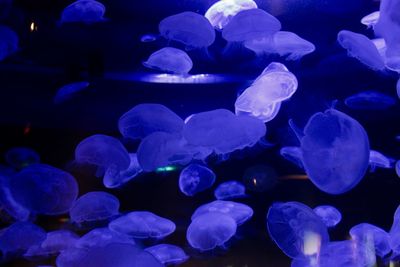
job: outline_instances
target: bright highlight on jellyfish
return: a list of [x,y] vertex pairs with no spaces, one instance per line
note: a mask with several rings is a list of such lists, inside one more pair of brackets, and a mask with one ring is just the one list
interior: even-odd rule
[[388,95],[372,90],[361,92],[354,95],[350,96],[345,99],[345,103],[349,108],[357,110],[382,110],[390,108],[396,104],[396,99]]
[[55,215],[62,214],[68,212],[78,195],[78,185],[74,177],[70,174],[64,171],[48,165],[42,164],[33,164],[23,169],[10,180],[10,191],[16,202],[34,214]]
[[39,163],[40,161],[40,157],[38,153],[32,149],[31,148],[23,147],[15,147],[8,150],[5,155],[5,159],[8,164],[16,169],[21,169],[32,164]]
[[103,182],[104,186],[108,188],[115,188],[120,187],[133,179],[139,175],[143,171],[138,161],[137,154],[135,153],[130,153],[129,155],[130,159],[130,163],[129,167],[125,170],[119,171],[118,169],[114,168],[111,167],[107,169],[104,175]]
[[369,28],[374,27],[377,23],[379,19],[380,15],[380,13],[379,11],[375,11],[365,16],[361,19],[361,23]]
[[61,15],[61,23],[82,23],[89,24],[101,22],[105,20],[104,15],[106,10],[105,6],[101,3],[97,1],[93,0],[79,0],[74,2],[68,6],[64,9]]
[[193,163],[188,166],[181,171],[179,179],[179,187],[182,193],[183,193],[187,196],[192,196],[209,188],[214,184],[216,177],[213,171],[205,166]]
[[393,160],[387,157],[378,151],[372,150],[370,152],[370,157],[369,161],[370,169],[371,172],[374,172],[376,168],[386,168],[388,169],[393,167]]
[[193,68],[193,63],[188,54],[184,51],[176,48],[170,47],[165,47],[151,54],[147,61],[143,62],[143,65],[148,68],[170,73],[181,74],[186,74]]
[[184,12],[167,17],[159,23],[159,32],[164,38],[182,43],[188,48],[202,48],[207,47],[214,43],[215,37],[215,32],[213,27],[207,19],[203,16],[196,13],[189,11]]
[[369,162],[369,155],[370,151],[369,146],[368,136],[365,130],[356,120],[345,114],[334,109],[328,109],[324,112],[319,112],[313,115],[308,121],[304,129],[304,136],[300,140],[305,171],[312,182],[321,190],[330,194],[341,194],[350,190],[360,182],[366,172]]
[[135,241],[131,238],[123,234],[113,231],[108,228],[97,228],[92,230],[84,235],[77,241],[75,247],[79,248],[102,247],[104,247],[110,244],[115,243],[128,244],[135,245]]
[[329,242],[329,237],[326,225],[324,223],[314,212],[310,207],[298,202],[277,202],[270,207],[267,214],[267,228],[270,236],[280,249],[288,256],[292,258],[300,257],[305,253],[303,244],[305,243],[305,239],[309,234],[318,235],[320,238],[321,246]]
[[240,114],[252,116],[266,122],[272,120],[278,113],[280,105],[277,105],[277,103],[287,100],[296,92],[298,85],[297,79],[282,63],[273,62],[266,67],[261,75],[254,81],[252,85],[243,92],[237,99],[235,103],[235,111],[239,116]]
[[177,265],[182,263],[188,260],[189,256],[184,252],[184,250],[177,246],[168,244],[161,244],[146,248],[145,251],[147,251],[153,255],[156,258],[163,264],[168,265]]
[[120,204],[118,199],[114,196],[106,192],[98,191],[93,191],[85,194],[79,197],[75,202],[70,211],[71,221],[79,224],[83,223],[87,223],[105,220],[109,219],[119,214],[119,208]]
[[246,196],[245,191],[245,187],[242,183],[235,181],[229,181],[221,184],[216,188],[214,192],[214,196],[219,200],[242,198]]
[[16,33],[10,28],[9,27],[0,25],[0,61],[4,60],[6,58],[17,51],[18,47],[19,39]]
[[243,181],[246,187],[249,191],[258,192],[265,192],[271,190],[275,186],[277,182],[278,176],[276,172],[272,167],[265,165],[256,165],[252,166],[245,170],[243,177]]
[[151,212],[145,211],[134,211],[120,217],[110,222],[109,227],[110,229],[119,233],[123,234],[139,239],[145,239],[149,238],[156,239],[161,239],[173,233],[176,228],[175,224],[171,221],[165,218],[159,216]]
[[83,82],[78,82],[72,83],[65,85],[58,89],[55,96],[54,95],[53,102],[56,104],[60,104],[67,101],[71,100],[74,97],[80,92],[88,88],[90,84],[90,83],[85,81]]
[[301,169],[305,168],[303,167],[301,149],[300,147],[288,146],[286,147],[282,147],[280,150],[280,155],[287,160],[291,162]]
[[385,231],[377,226],[366,223],[362,223],[352,227],[349,232],[353,240],[355,240],[357,244],[366,244],[370,243],[374,246],[375,254],[382,258],[391,252],[391,248],[389,242],[389,234]]
[[214,28],[221,30],[229,23],[236,14],[244,10],[253,9],[257,8],[257,4],[251,0],[221,0],[216,2],[206,11],[205,16]]
[[365,35],[345,30],[343,30],[338,33],[337,39],[340,45],[347,50],[348,56],[353,57],[357,59],[364,64],[373,70],[379,71],[383,71],[386,67],[384,61],[380,55],[378,50],[370,39],[368,39]]
[[332,206],[326,205],[322,205],[314,208],[313,210],[321,219],[327,227],[333,227],[337,225],[341,220],[342,216],[339,210]]

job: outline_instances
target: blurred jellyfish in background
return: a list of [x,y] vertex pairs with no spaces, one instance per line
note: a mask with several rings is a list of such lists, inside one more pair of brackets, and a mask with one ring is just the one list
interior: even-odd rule
[[358,244],[367,244],[371,243],[374,248],[374,254],[375,254],[382,258],[391,252],[391,248],[389,242],[389,234],[382,229],[374,225],[366,223],[362,223],[352,227],[349,232],[353,240]]
[[4,60],[6,58],[17,51],[18,47],[19,39],[16,33],[10,28],[6,26],[0,25],[0,61]]
[[75,247],[80,248],[88,248],[97,246],[98,247],[103,247],[113,243],[131,244],[135,246],[135,241],[131,238],[123,234],[113,231],[108,228],[97,228],[90,231],[84,235],[76,242]]
[[395,165],[395,168],[397,176],[400,177],[400,160],[398,160]]
[[184,252],[184,250],[177,246],[168,244],[159,244],[154,246],[146,248],[145,251],[147,251],[153,255],[156,258],[163,264],[168,265],[178,265],[188,260],[189,256]]
[[348,97],[345,100],[345,104],[350,108],[356,110],[382,110],[390,108],[396,104],[396,99],[388,95],[372,90],[367,90],[369,91],[364,91]]
[[213,171],[205,166],[193,163],[188,166],[181,171],[179,178],[179,187],[182,193],[183,193],[187,196],[192,196],[209,188],[214,184],[216,177]]
[[143,65],[148,68],[170,73],[181,74],[186,74],[192,69],[193,65],[192,61],[186,52],[176,48],[170,47],[165,47],[151,54],[147,61],[143,62]]
[[30,215],[30,211],[17,202],[12,195],[11,190],[10,192],[9,180],[10,178],[4,175],[0,175],[0,208],[3,210],[10,216],[17,221],[26,221],[29,219]]
[[280,154],[282,157],[296,165],[298,168],[303,169],[304,169],[304,167],[302,161],[302,156],[301,147],[287,146],[286,147],[282,147],[280,150]]
[[342,216],[339,210],[332,206],[326,205],[322,205],[314,208],[313,210],[321,219],[327,227],[333,227],[337,225],[341,220]]
[[243,178],[243,182],[245,185],[247,190],[255,192],[264,192],[273,189],[277,182],[278,176],[276,172],[272,167],[265,165],[256,165],[246,169]]
[[372,150],[370,152],[370,157],[369,161],[370,169],[371,172],[374,172],[376,168],[384,168],[389,169],[393,167],[394,160],[391,159],[387,157],[378,151]]
[[245,191],[245,186],[241,183],[237,181],[229,181],[222,183],[216,188],[214,192],[214,196],[219,200],[242,198],[246,196]]
[[61,24],[66,23],[82,23],[89,24],[101,22],[105,20],[104,17],[106,10],[105,6],[101,3],[97,1],[93,0],[79,0],[74,2],[65,8],[62,13],[60,22]]
[[141,36],[140,41],[143,43],[148,43],[156,41],[158,38],[158,36],[154,34],[145,34]]
[[361,19],[361,23],[369,28],[373,28],[377,23],[379,19],[380,15],[380,13],[379,11],[375,11],[365,16]]
[[83,82],[77,82],[68,84],[63,86],[57,90],[56,94],[53,99],[54,104],[60,104],[64,102],[68,101],[74,97],[80,92],[88,88],[90,84],[89,82],[85,81]]
[[125,170],[120,171],[116,168],[111,167],[107,169],[104,175],[103,182],[104,186],[108,188],[115,188],[120,187],[133,179],[139,175],[143,171],[138,161],[137,154],[135,153],[131,153],[129,154],[130,158],[130,163],[129,167]]
[[5,155],[5,159],[7,163],[11,166],[16,169],[21,169],[32,164],[39,163],[40,161],[40,157],[38,153],[32,149],[31,148],[23,147],[15,147],[8,150]]

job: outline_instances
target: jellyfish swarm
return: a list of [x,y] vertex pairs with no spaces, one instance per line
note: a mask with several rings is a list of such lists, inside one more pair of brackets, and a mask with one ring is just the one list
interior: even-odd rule
[[116,168],[111,167],[107,169],[104,175],[103,182],[104,186],[108,188],[115,188],[120,187],[123,185],[136,177],[143,171],[138,161],[137,154],[135,153],[130,153],[129,155],[130,159],[130,163],[129,167],[125,170],[120,171]]
[[68,6],[64,9],[61,15],[61,23],[81,23],[90,24],[104,21],[104,15],[106,10],[105,6],[101,3],[97,1],[93,0],[79,0],[74,2]]
[[302,161],[302,154],[301,149],[300,147],[288,146],[286,147],[282,147],[280,150],[280,155],[287,160],[295,164],[298,168],[303,169],[304,167]]
[[88,88],[90,84],[90,83],[85,81],[83,82],[77,82],[68,84],[63,86],[57,90],[56,94],[53,99],[54,104],[60,104],[71,99],[75,96],[80,92]]
[[237,99],[235,103],[235,111],[237,115],[246,115],[255,117],[264,122],[272,121],[278,113],[280,106],[280,102],[287,100],[296,92],[298,85],[297,79],[282,63],[273,62],[268,65],[260,76],[254,81],[252,85],[243,92]]
[[145,251],[147,251],[150,253],[162,263],[166,265],[177,265],[182,263],[188,260],[189,256],[179,247],[174,245],[166,244],[159,244],[154,246],[146,248]]
[[390,108],[396,104],[396,100],[392,97],[382,93],[371,90],[367,90],[369,91],[364,91],[348,97],[345,100],[345,104],[350,108],[356,110],[382,110]]
[[385,231],[377,226],[366,223],[362,223],[352,227],[349,232],[353,240],[355,240],[357,244],[365,244],[370,246],[374,248],[374,254],[375,254],[382,258],[391,252],[391,248],[389,242],[389,234]]
[[6,162],[11,166],[15,168],[16,169],[21,169],[27,166],[32,164],[39,163],[40,161],[40,157],[37,152],[30,148],[24,147],[14,147],[7,151],[5,155]]
[[365,16],[361,19],[361,23],[369,28],[370,28],[374,27],[377,23],[379,19],[380,15],[380,13],[379,11],[375,11]]
[[243,181],[247,189],[254,192],[264,192],[272,189],[276,185],[278,178],[276,171],[272,168],[266,165],[255,165],[245,170],[243,177]]
[[103,247],[113,243],[131,244],[135,246],[135,241],[131,238],[123,234],[113,231],[108,228],[96,228],[87,233],[80,238],[76,243],[75,247],[80,248],[88,248],[96,246],[99,247]]
[[182,193],[183,193],[187,196],[192,196],[209,188],[214,184],[216,177],[213,171],[205,166],[193,163],[189,165],[181,171],[179,179],[179,187]]
[[304,130],[304,136],[300,139],[304,169],[311,181],[321,190],[330,194],[341,194],[350,190],[360,182],[366,172],[369,162],[369,143],[367,134],[362,126],[356,120],[345,114],[334,109],[327,109],[324,113],[320,112],[313,115],[308,121]]
[[186,52],[176,48],[170,47],[165,47],[151,54],[147,61],[143,62],[143,65],[148,68],[162,71],[170,73],[182,74],[186,74],[192,69],[193,65],[192,61]]
[[382,71],[386,68],[383,60],[378,50],[371,40],[364,35],[346,30],[343,30],[338,33],[337,39],[340,45],[347,50],[348,56],[353,57],[357,59],[364,64],[373,70],[378,71]]
[[18,44],[19,40],[17,34],[11,29],[9,27],[0,25],[0,61],[4,60],[6,58],[18,50]]
[[241,198],[246,196],[245,191],[245,187],[242,183],[235,181],[229,181],[221,184],[216,188],[214,192],[214,196],[219,200],[232,199],[237,198]]
[[269,235],[281,250],[289,257],[294,258],[307,254],[304,250],[304,245],[309,235],[313,235],[317,237],[318,241],[317,247],[324,246],[322,245],[330,241],[326,225],[324,223],[314,212],[310,207],[298,202],[277,202],[270,207],[267,214],[267,227]]
[[393,161],[394,160],[390,159],[378,151],[372,150],[370,152],[370,157],[369,161],[370,169],[371,172],[374,172],[377,167],[382,168],[391,168],[394,166],[392,165]]
[[70,174],[54,167],[43,164],[33,164],[23,169],[13,177],[10,180],[10,191],[16,202],[31,212],[36,214],[51,215],[56,215],[68,212],[78,195],[78,185],[74,177]]
[[332,206],[326,205],[322,205],[314,208],[313,210],[321,219],[327,227],[333,227],[337,225],[341,220],[342,216],[339,210]]
[[105,220],[110,218],[119,214],[119,208],[120,204],[118,199],[114,196],[108,193],[99,191],[93,191],[95,192],[90,192],[83,195],[76,200],[74,204],[71,208],[70,213],[71,221],[79,224],[87,222],[93,222]]

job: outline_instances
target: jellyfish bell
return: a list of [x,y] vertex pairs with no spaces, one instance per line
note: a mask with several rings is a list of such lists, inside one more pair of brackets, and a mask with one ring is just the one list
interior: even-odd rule
[[106,11],[105,6],[101,3],[97,1],[93,0],[79,0],[74,2],[65,8],[62,13],[60,22],[61,24],[68,23],[80,23],[91,24],[100,22],[105,21],[104,15]]
[[280,150],[280,155],[287,160],[295,164],[298,168],[303,169],[304,167],[302,161],[302,156],[301,147],[287,146],[286,147],[282,147]]
[[241,183],[237,181],[229,181],[222,183],[216,188],[214,192],[214,196],[219,200],[233,199],[238,198],[242,198],[246,196],[245,191],[245,186]]
[[374,248],[375,254],[382,258],[391,252],[391,248],[389,242],[389,235],[386,231],[374,225],[366,223],[362,223],[352,227],[349,232],[352,239],[356,241],[357,244],[363,243],[366,244],[371,243]]
[[146,248],[147,249],[144,250],[149,252],[162,263],[166,265],[177,265],[182,263],[188,260],[189,256],[184,252],[184,250],[177,246],[168,244],[159,244],[154,246]]
[[126,235],[113,231],[108,228],[95,228],[84,235],[77,241],[75,247],[80,248],[88,248],[97,246],[98,247],[103,247],[113,243],[118,243],[135,245],[135,241],[133,239]]
[[382,110],[390,108],[396,104],[396,99],[388,95],[372,90],[367,90],[369,91],[364,91],[348,97],[345,99],[345,103],[349,108],[357,110]]
[[115,188],[120,187],[127,183],[138,176],[143,171],[138,161],[138,158],[136,153],[131,153],[129,154],[130,158],[130,163],[129,167],[125,170],[120,171],[114,166],[109,167],[106,171],[103,178],[103,183],[106,188]]
[[0,25],[0,61],[4,60],[6,58],[17,51],[18,50],[18,46],[19,40],[18,35],[10,28],[6,26]]
[[170,73],[181,74],[187,74],[193,68],[193,63],[188,54],[184,51],[176,48],[170,47],[165,47],[151,54],[147,61],[143,62],[143,65],[148,68]]
[[370,28],[374,27],[377,23],[379,19],[380,15],[380,13],[379,11],[375,11],[365,16],[361,19],[361,23],[369,28]]
[[198,164],[192,163],[183,169],[180,174],[179,179],[179,187],[182,193],[183,193],[187,196],[192,196],[209,188],[215,183],[216,176],[212,170],[204,166]]
[[313,210],[321,219],[327,227],[333,227],[337,225],[341,220],[342,216],[339,210],[332,206],[326,205],[322,205],[314,208]]

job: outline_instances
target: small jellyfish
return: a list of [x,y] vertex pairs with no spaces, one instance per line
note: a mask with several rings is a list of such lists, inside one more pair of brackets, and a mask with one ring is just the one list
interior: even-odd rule
[[110,167],[106,171],[103,179],[103,183],[106,188],[116,188],[122,186],[136,177],[143,171],[138,161],[137,154],[135,153],[131,153],[129,154],[130,158],[130,164],[128,168],[128,169],[120,171],[118,169]]
[[189,256],[184,252],[184,250],[177,246],[168,244],[159,244],[154,246],[146,248],[145,251],[147,251],[150,253],[162,263],[166,265],[177,265],[182,263],[188,260]]
[[129,244],[135,245],[135,241],[131,238],[123,234],[113,231],[108,228],[97,228],[92,230],[84,235],[77,241],[75,246],[78,248],[88,248],[96,246],[99,247],[103,247],[108,245],[112,243],[116,243]]
[[109,227],[111,230],[139,239],[145,239],[149,238],[156,239],[161,239],[173,233],[176,228],[175,224],[171,221],[165,218],[159,216],[153,213],[146,211],[134,211],[120,217],[110,222]]
[[357,244],[365,244],[372,243],[374,247],[375,254],[382,258],[388,254],[391,250],[389,242],[389,234],[385,231],[377,226],[366,223],[362,223],[352,227],[349,232],[353,240],[357,241]]
[[341,220],[342,216],[339,210],[332,206],[326,205],[322,205],[314,208],[313,210],[321,219],[327,227],[333,227],[337,225]]
[[229,181],[221,184],[216,188],[214,192],[214,196],[219,200],[232,199],[245,197],[246,196],[245,191],[245,186],[241,183],[237,181]]
[[293,163],[298,167],[301,169],[305,169],[304,168],[302,161],[302,156],[301,147],[287,146],[286,147],[282,147],[280,150],[280,155],[287,160]]
[[88,88],[90,84],[90,83],[85,81],[83,82],[77,82],[68,84],[63,86],[57,90],[56,94],[53,99],[54,104],[60,104],[71,99],[75,96],[80,92]]
[[377,151],[373,150],[371,150],[370,153],[369,163],[371,172],[374,172],[377,167],[380,168],[392,168],[393,166],[393,160],[387,157],[381,153]]
[[18,47],[19,39],[17,35],[13,30],[6,26],[0,25],[0,61],[4,60],[6,58],[17,51]]
[[256,165],[252,166],[245,170],[243,177],[243,181],[247,189],[254,192],[265,192],[270,190],[276,185],[278,178],[276,171],[272,167],[265,165]]
[[74,2],[68,6],[64,9],[61,15],[61,23],[78,23],[78,22],[87,24],[91,24],[104,21],[104,15],[106,10],[105,6],[101,3],[97,1],[93,0],[79,0]]
[[375,11],[365,16],[361,19],[361,23],[369,28],[370,28],[374,27],[377,23],[379,19],[380,15],[380,13],[379,11]]
[[396,104],[396,100],[392,97],[382,93],[372,90],[361,92],[354,95],[350,96],[345,99],[345,104],[350,108],[356,110],[382,110],[390,108]]
[[7,151],[5,155],[6,162],[11,166],[15,168],[16,169],[21,169],[27,166],[32,164],[39,163],[40,161],[40,157],[38,153],[32,149],[31,148],[23,147],[14,147]]
[[143,62],[143,65],[148,68],[162,71],[170,73],[181,74],[186,74],[193,68],[193,63],[189,56],[186,52],[176,48],[170,47],[165,47],[151,54],[147,61]]
[[216,177],[213,171],[205,166],[193,163],[188,166],[181,171],[179,178],[179,187],[182,193],[183,193],[187,196],[192,196],[209,188],[214,184]]
[[154,34],[145,34],[141,36],[140,40],[142,43],[146,43],[153,42],[157,40],[158,36]]
[[400,177],[400,160],[398,160],[395,165],[395,168],[397,176]]
[[105,220],[109,219],[119,214],[119,208],[120,204],[118,199],[114,196],[106,192],[98,191],[93,191],[85,194],[79,197],[71,208],[70,213],[71,221],[79,224],[88,222],[87,223]]
[[187,230],[187,235],[186,233],[187,240],[192,247],[201,251],[211,250],[217,247],[223,247],[224,244],[235,235],[237,227],[235,220],[229,215],[218,212],[209,212],[198,216],[192,221]]

